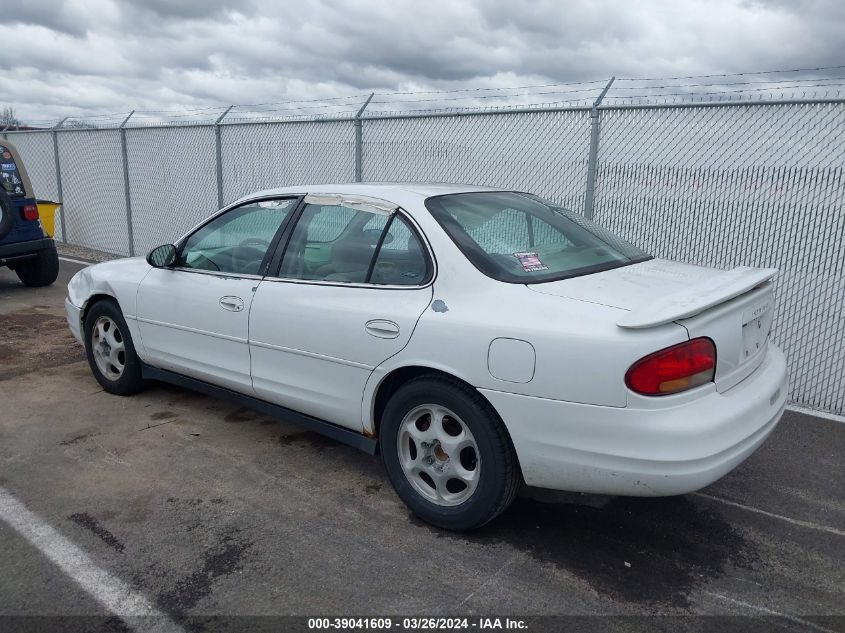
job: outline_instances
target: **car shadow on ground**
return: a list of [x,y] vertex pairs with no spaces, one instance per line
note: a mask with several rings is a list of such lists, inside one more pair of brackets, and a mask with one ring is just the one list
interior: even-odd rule
[[[694,587],[724,574],[729,567],[752,568],[759,560],[753,545],[726,521],[710,511],[698,505],[693,497],[641,498],[607,497],[539,491],[528,488],[508,510],[481,530],[468,534],[457,535],[441,532],[441,538],[456,538],[483,544],[504,544],[527,553],[540,562],[556,566],[582,578],[598,592],[623,601],[684,609],[690,606],[688,596]],[[535,493],[542,495],[544,500],[534,498]]]
[[[691,606],[688,597],[694,587],[724,574],[728,568],[752,568],[759,560],[754,546],[726,521],[690,495],[660,498],[630,498],[568,493],[526,488],[511,507],[487,526],[471,533],[453,533],[431,527],[410,514],[410,520],[417,528],[429,530],[438,538],[495,546],[505,545],[528,554],[539,562],[553,565],[581,578],[600,593],[631,603],[650,604],[657,608],[685,609]],[[311,450],[319,454],[329,451],[349,466],[361,470],[362,475],[378,479],[369,486],[371,492],[393,494],[381,465],[374,458],[311,431],[294,431],[278,437],[279,446]],[[249,409],[233,409],[223,419],[229,423],[250,422],[269,426],[273,421]]]

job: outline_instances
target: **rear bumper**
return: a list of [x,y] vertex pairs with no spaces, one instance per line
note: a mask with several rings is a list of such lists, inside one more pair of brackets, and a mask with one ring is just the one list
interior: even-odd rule
[[26,258],[30,256],[36,255],[42,251],[55,248],[54,240],[48,238],[31,240],[6,244],[0,244],[0,265],[5,265],[7,261],[13,261]]
[[81,319],[82,313],[82,309],[74,305],[69,298],[65,298],[65,303],[66,315],[69,328],[75,339],[81,344],[83,344],[83,340],[81,331],[82,327]]
[[729,390],[719,393],[714,389],[699,398],[682,400],[675,406],[658,402],[653,409],[601,407],[481,390],[503,418],[511,436],[527,483],[534,486],[592,493],[637,496],[663,496],[687,493],[704,487],[731,471],[757,449],[774,429],[783,414],[787,395],[787,375],[785,357],[775,346],[769,345],[765,359],[754,373]]

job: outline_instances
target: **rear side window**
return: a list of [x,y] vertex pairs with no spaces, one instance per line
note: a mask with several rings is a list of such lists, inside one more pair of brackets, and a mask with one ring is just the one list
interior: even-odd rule
[[432,197],[426,200],[427,208],[465,255],[481,272],[497,280],[513,283],[537,283],[588,274],[650,259],[650,255],[575,213],[532,195],[514,192],[479,192]]
[[370,282],[375,284],[394,285],[419,285],[425,282],[429,275],[428,262],[420,239],[401,216],[395,214],[388,226],[372,270]]
[[336,240],[356,215],[356,211],[347,207],[327,206],[321,206],[315,213],[315,217],[311,224],[311,228],[309,238],[312,242],[324,243]]
[[7,194],[11,196],[22,196],[26,194],[20,173],[17,165],[11,152],[6,146],[0,145],[0,185]]
[[419,238],[398,214],[352,209],[341,205],[329,206],[307,204],[298,220],[283,258],[279,275],[283,278],[344,283],[367,283],[381,285],[419,285],[425,282],[429,275],[428,261]]

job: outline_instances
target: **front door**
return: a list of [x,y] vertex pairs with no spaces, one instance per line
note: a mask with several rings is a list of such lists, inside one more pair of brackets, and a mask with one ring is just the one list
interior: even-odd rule
[[275,199],[250,202],[219,215],[195,231],[181,245],[176,265],[172,268],[154,269],[145,277],[138,290],[137,313],[140,334],[150,364],[245,393],[252,393],[248,344],[249,314],[255,291],[265,271],[269,250],[287,215],[295,207],[296,199]]
[[361,402],[366,381],[374,368],[407,345],[419,318],[432,299],[432,265],[420,238],[399,212],[356,205],[355,210],[341,204],[309,203],[306,196],[306,205],[293,231],[277,277],[267,276],[255,293],[250,318],[250,345],[254,388],[258,397],[359,431],[362,427]]

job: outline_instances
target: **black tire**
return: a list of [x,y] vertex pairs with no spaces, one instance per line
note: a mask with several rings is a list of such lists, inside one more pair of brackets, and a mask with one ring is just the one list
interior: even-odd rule
[[52,241],[49,247],[39,252],[38,257],[16,262],[14,269],[19,279],[26,285],[32,287],[39,287],[51,285],[57,279],[59,272],[59,260],[55,245]]
[[14,225],[14,219],[12,213],[12,207],[11,200],[6,192],[0,186],[0,239],[3,239],[12,229]]
[[[142,390],[145,384],[141,374],[141,363],[138,357],[127,325],[117,304],[112,300],[103,299],[97,302],[89,309],[85,317],[83,329],[86,353],[89,365],[94,376],[106,392],[117,395],[126,396],[132,395]],[[101,318],[109,320],[116,325],[118,331],[115,335],[123,345],[123,369],[119,376],[111,377],[103,373],[94,357],[93,340],[94,330]]]
[[[413,379],[398,389],[389,400],[381,419],[379,438],[382,457],[390,480],[397,493],[415,515],[434,526],[455,531],[466,531],[481,527],[503,512],[514,501],[522,483],[521,471],[508,433],[498,415],[488,402],[476,391],[457,380],[438,375],[427,375]],[[471,432],[478,450],[479,478],[476,487],[469,497],[457,505],[445,506],[432,502],[421,494],[408,479],[400,463],[398,440],[402,422],[409,413],[422,406],[432,404],[452,411]]]

